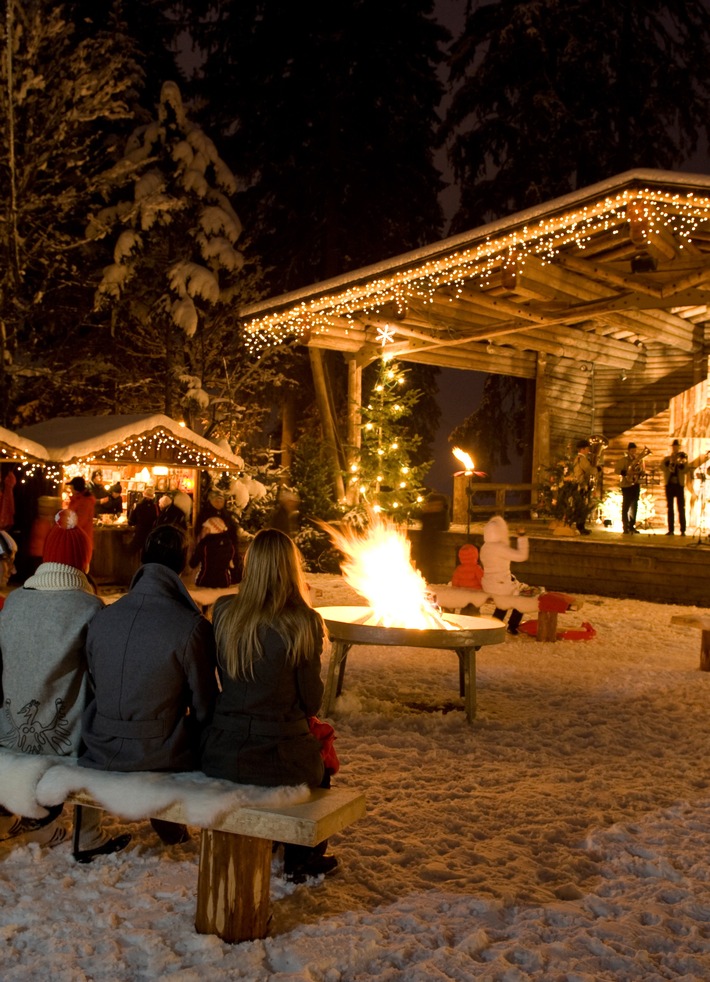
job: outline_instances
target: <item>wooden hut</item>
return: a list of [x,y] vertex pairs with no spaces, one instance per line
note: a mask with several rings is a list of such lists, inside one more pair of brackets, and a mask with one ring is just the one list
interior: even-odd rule
[[58,469],[61,483],[79,474],[89,481],[92,471],[101,468],[106,486],[120,481],[124,501],[123,520],[108,520],[95,529],[91,572],[96,580],[117,583],[127,583],[138,564],[138,556],[132,553],[129,545],[133,534],[125,519],[133,503],[147,484],[154,486],[157,494],[182,492],[191,501],[190,524],[200,510],[201,471],[224,472],[235,477],[243,470],[243,460],[227,450],[162,414],[59,417],[22,429],[15,435],[16,440],[43,449],[45,463]]

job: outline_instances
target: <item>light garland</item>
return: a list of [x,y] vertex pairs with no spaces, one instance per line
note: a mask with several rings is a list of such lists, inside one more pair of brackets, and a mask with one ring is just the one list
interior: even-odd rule
[[[642,242],[663,228],[668,228],[683,241],[689,241],[700,223],[710,220],[710,197],[645,188],[624,191],[595,203],[554,217],[542,219],[535,225],[526,225],[498,237],[488,238],[479,244],[367,282],[360,282],[330,296],[301,302],[290,308],[245,322],[245,344],[252,354],[265,347],[284,343],[290,339],[329,332],[333,320],[355,321],[355,315],[377,313],[386,305],[394,305],[396,311],[404,314],[410,301],[433,305],[435,292],[443,287],[450,287],[448,301],[453,303],[474,280],[481,289],[487,288],[496,269],[509,275],[522,268],[529,256],[540,257],[543,265],[553,262],[564,246],[573,244],[583,251],[595,235],[606,232],[617,236],[627,224],[632,243]],[[394,340],[394,329],[388,325],[378,328],[377,339],[383,346]]]
[[225,470],[223,460],[217,455],[196,447],[186,445],[184,441],[161,429],[151,433],[126,439],[98,452],[93,452],[78,459],[78,464],[85,464],[93,460],[145,463],[152,461],[167,461],[176,466],[189,466]]

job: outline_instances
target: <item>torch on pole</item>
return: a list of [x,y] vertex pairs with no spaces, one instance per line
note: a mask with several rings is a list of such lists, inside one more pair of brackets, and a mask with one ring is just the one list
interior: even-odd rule
[[486,473],[475,470],[473,460],[470,455],[459,447],[452,448],[453,456],[464,465],[465,470],[455,472],[454,477],[459,476],[467,476],[466,494],[467,498],[467,529],[466,534],[467,538],[470,542],[470,532],[472,517],[473,500],[474,492],[473,485],[474,477],[487,477]]

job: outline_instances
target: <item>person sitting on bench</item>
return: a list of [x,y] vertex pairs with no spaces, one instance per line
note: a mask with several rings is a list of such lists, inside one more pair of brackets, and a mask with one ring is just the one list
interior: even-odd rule
[[[529,541],[525,535],[518,535],[516,548],[511,547],[508,526],[502,516],[496,515],[486,524],[483,531],[484,543],[479,554],[484,571],[482,581],[483,589],[494,596],[516,596],[523,585],[512,575],[510,568],[511,562],[524,562],[529,557]],[[507,632],[513,635],[518,634],[518,628],[522,619],[522,612],[513,607],[509,618]],[[505,610],[497,607],[492,615],[502,621],[505,617]]]
[[[206,774],[240,783],[265,786],[300,785],[328,787],[330,775],[324,765],[320,742],[310,731],[309,718],[318,715],[324,690],[321,675],[321,655],[325,630],[322,618],[310,605],[298,550],[288,535],[274,528],[259,531],[247,550],[239,596],[219,598],[213,612],[221,686],[213,721],[206,731],[202,755],[202,769]],[[306,877],[329,873],[337,866],[336,857],[325,855],[327,840],[314,847],[284,844],[284,873],[293,882],[302,882]]]
[[[86,644],[88,664],[94,695],[84,714],[82,734],[86,749],[79,758],[80,766],[111,771],[190,771],[198,769],[200,739],[214,708],[217,692],[215,649],[212,625],[198,610],[180,577],[187,560],[187,538],[181,528],[169,524],[155,526],[148,536],[142,554],[142,564],[132,579],[129,592],[101,611],[91,623]],[[183,825],[151,818],[151,824],[163,842],[171,845],[188,840],[187,829]]]

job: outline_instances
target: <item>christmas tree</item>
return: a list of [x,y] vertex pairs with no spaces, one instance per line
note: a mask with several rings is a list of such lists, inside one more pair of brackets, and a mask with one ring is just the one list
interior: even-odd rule
[[359,461],[351,466],[350,484],[358,486],[361,504],[377,513],[384,514],[398,522],[407,522],[423,499],[422,476],[429,468],[430,462],[416,466],[410,463],[411,456],[420,443],[420,437],[410,431],[411,414],[420,397],[419,390],[406,388],[406,374],[393,359],[382,356],[377,365],[377,373],[368,402],[362,406],[362,434]]

